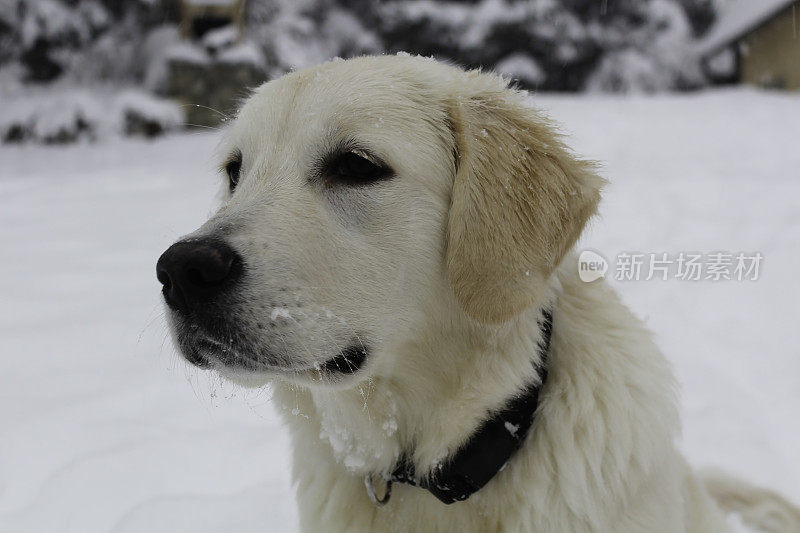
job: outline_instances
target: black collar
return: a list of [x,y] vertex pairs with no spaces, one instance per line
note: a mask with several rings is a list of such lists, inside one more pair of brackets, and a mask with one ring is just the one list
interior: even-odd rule
[[392,481],[425,488],[445,504],[465,500],[484,486],[505,466],[507,462],[521,446],[531,426],[538,403],[539,393],[547,377],[547,360],[552,330],[552,312],[545,309],[539,323],[541,331],[539,367],[535,369],[539,378],[508,402],[505,408],[485,420],[461,448],[428,478],[418,479],[415,474],[413,464],[406,459],[402,459],[387,482],[385,495],[382,499],[376,498],[370,475],[365,480],[369,496],[378,504],[385,504],[390,497]]

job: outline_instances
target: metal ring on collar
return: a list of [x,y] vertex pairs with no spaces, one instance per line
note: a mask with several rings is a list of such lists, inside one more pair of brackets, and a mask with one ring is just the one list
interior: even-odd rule
[[378,498],[371,473],[364,476],[364,482],[366,487],[366,491],[371,501],[378,506],[383,506],[390,500],[392,485],[392,480],[387,480],[385,489],[382,498]]

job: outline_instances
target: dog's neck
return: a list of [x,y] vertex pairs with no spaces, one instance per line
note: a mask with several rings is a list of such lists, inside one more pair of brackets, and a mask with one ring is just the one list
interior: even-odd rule
[[372,477],[366,478],[369,495],[377,503],[386,503],[391,493],[392,482],[406,483],[426,489],[444,503],[448,504],[465,500],[479,490],[504,468],[523,443],[532,425],[540,393],[547,379],[547,361],[553,324],[552,312],[545,309],[537,322],[542,335],[538,348],[539,366],[530,368],[533,376],[524,389],[514,392],[503,406],[487,416],[470,435],[465,443],[451,455],[428,477],[419,477],[413,464],[404,457],[388,480],[385,495],[381,498],[377,497],[373,485]]
[[373,473],[389,476],[402,458],[410,462],[419,477],[427,475],[449,458],[475,432],[491,413],[503,409],[511,398],[540,378],[534,370],[540,363],[543,330],[539,325],[544,310],[552,308],[554,301],[551,297],[503,325],[488,327],[474,324],[461,331],[433,331],[414,342],[403,343],[393,348],[392,368],[351,389],[341,391],[276,388],[276,398],[286,411],[307,419],[308,424],[319,423],[319,438],[330,447],[334,459],[348,472],[361,475]]

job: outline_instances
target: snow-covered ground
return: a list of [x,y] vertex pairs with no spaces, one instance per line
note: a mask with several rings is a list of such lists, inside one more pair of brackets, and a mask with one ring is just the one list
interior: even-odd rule
[[[297,523],[288,471],[290,445],[269,404],[269,391],[243,391],[187,366],[175,355],[166,334],[154,270],[156,257],[178,236],[196,227],[212,209],[218,180],[214,174],[216,133],[176,135],[154,143],[130,140],[62,148],[0,147],[0,496],[0,530],[10,532],[292,531]],[[612,259],[620,252],[761,252],[764,257],[759,281],[613,281],[633,308],[649,322],[683,383],[684,450],[695,465],[716,465],[776,489],[800,502],[800,358],[797,314],[800,297],[800,148],[800,95],[738,91],[632,99],[534,96],[573,136],[572,145],[584,155],[606,162],[604,173],[611,179],[601,214],[582,244]]]

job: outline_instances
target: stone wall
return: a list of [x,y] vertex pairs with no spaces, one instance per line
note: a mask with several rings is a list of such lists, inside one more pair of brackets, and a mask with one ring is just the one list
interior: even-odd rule
[[250,90],[266,81],[265,70],[257,58],[248,53],[227,53],[214,57],[201,49],[196,49],[193,54],[178,54],[167,59],[167,67],[165,87],[165,95],[179,101],[185,108],[187,126],[212,127],[219,125],[227,115],[232,115],[243,98],[247,96]]

